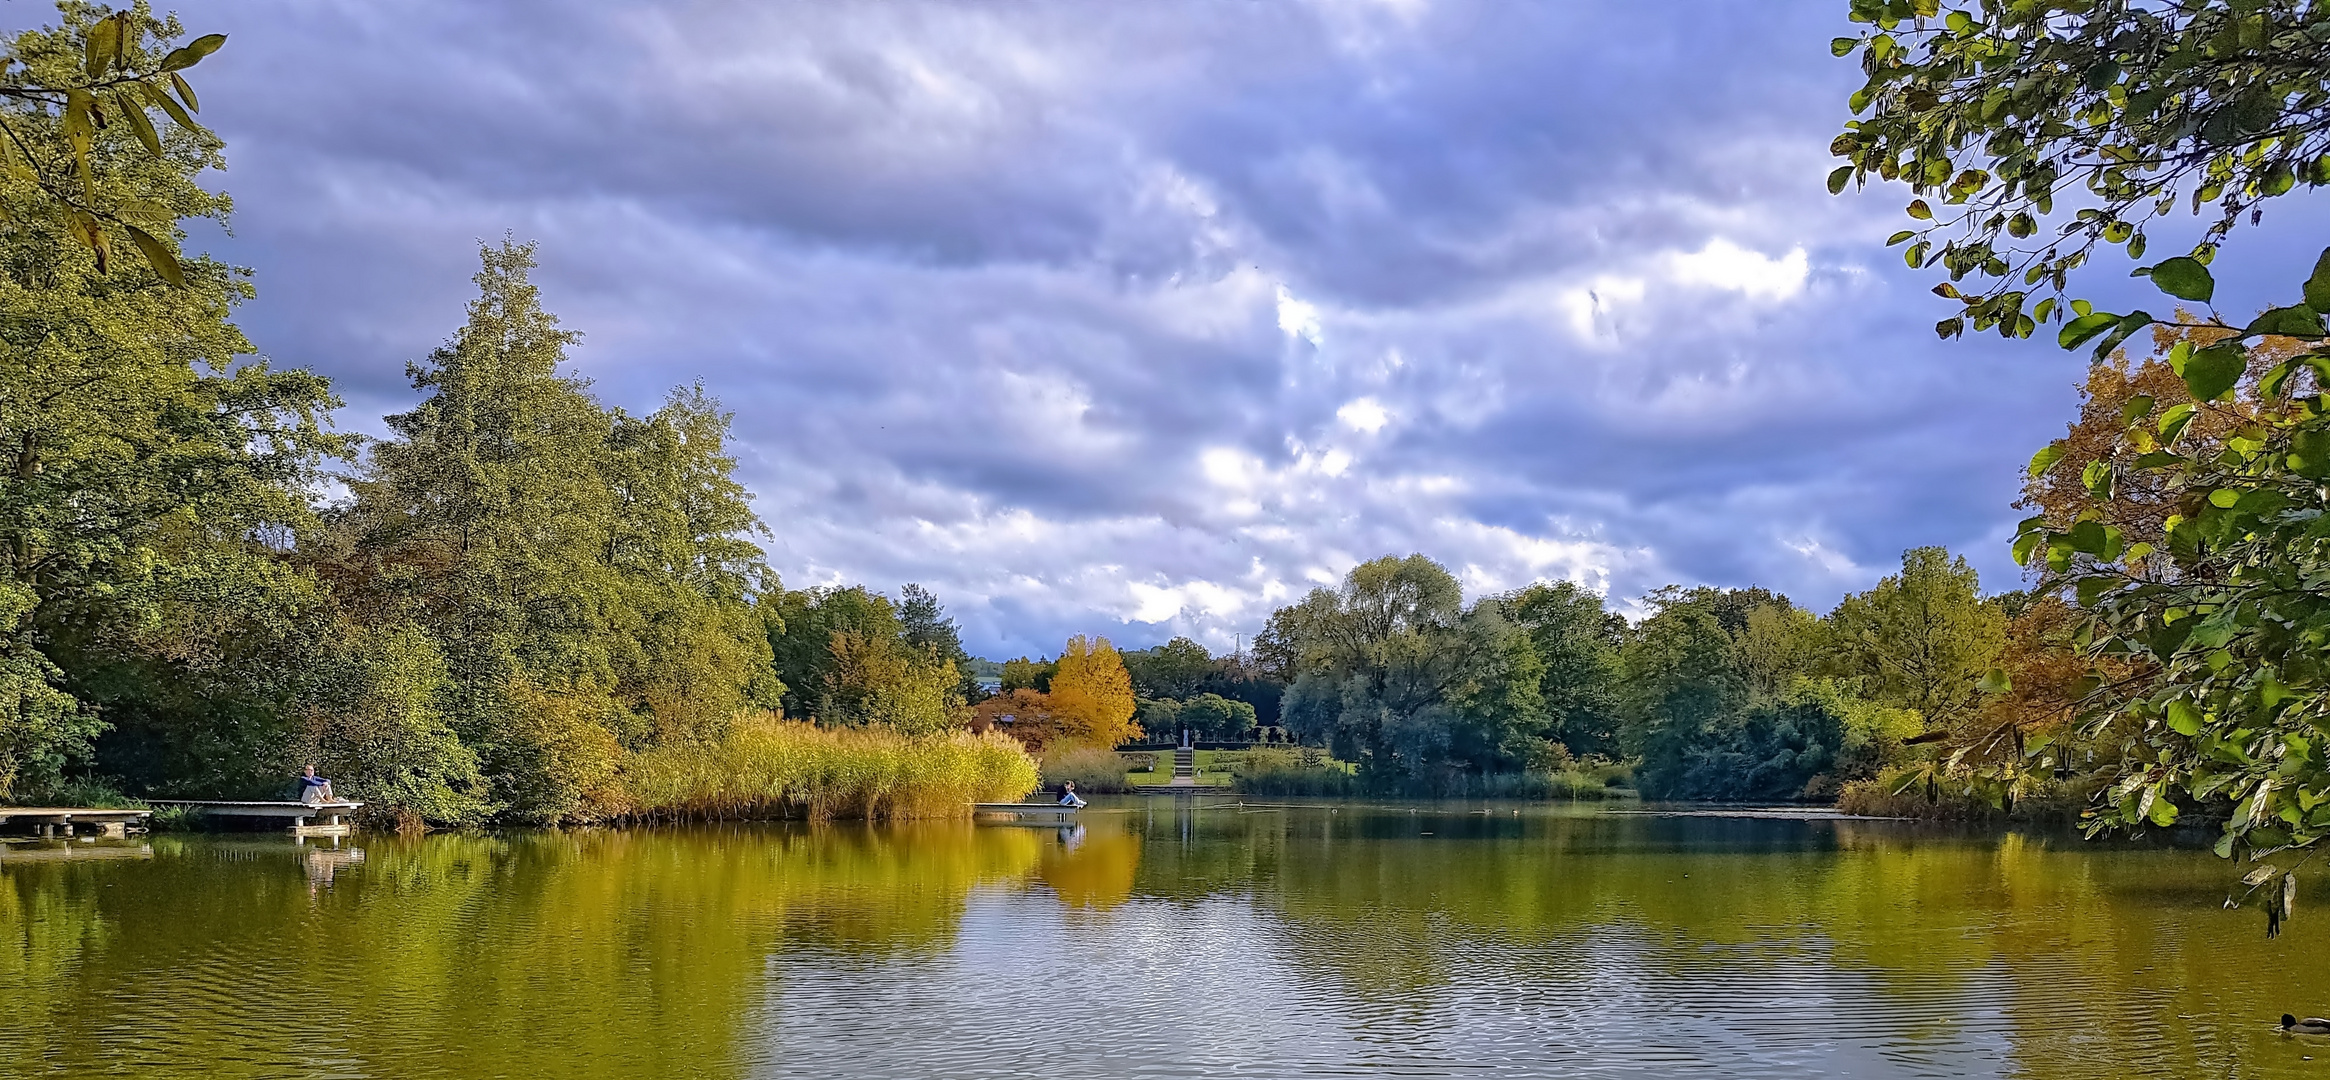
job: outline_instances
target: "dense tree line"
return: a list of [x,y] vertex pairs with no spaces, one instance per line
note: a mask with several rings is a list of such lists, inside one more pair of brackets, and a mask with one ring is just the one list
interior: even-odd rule
[[1287,684],[1282,716],[1298,737],[1330,748],[1378,788],[1411,791],[1469,790],[1481,777],[1554,767],[1592,756],[1635,759],[1643,793],[1657,797],[1724,799],[1818,798],[1914,757],[1911,739],[1969,721],[1987,700],[1983,680],[2008,652],[2008,622],[2029,601],[2018,594],[1985,598],[1972,569],[1937,547],[1906,552],[1901,571],[1820,616],[1764,589],[1666,588],[1649,595],[1633,624],[1606,609],[1602,597],[1570,583],[1543,583],[1465,603],[1454,575],[1424,556],[1379,559],[1353,569],[1338,589],[1320,589],[1274,614],[1255,647],[1262,668]]

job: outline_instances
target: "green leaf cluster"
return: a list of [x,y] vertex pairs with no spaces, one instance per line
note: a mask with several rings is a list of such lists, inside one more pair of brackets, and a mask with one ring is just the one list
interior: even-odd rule
[[144,0],[116,12],[78,0],[60,3],[62,26],[25,32],[0,48],[0,173],[17,182],[18,192],[0,202],[0,222],[58,227],[91,255],[99,273],[106,273],[122,240],[135,249],[153,273],[176,287],[187,284],[174,233],[182,213],[124,194],[114,177],[121,169],[216,151],[217,139],[193,118],[201,104],[184,73],[226,44],[226,35],[208,34],[174,46],[184,32],[175,17],[157,18]]
[[[2088,739],[2116,747],[2121,765],[2089,819],[2093,829],[2172,824],[2186,807],[2211,806],[2225,818],[2218,851],[2253,853],[2311,845],[2330,832],[2330,773],[2322,749],[2330,730],[2330,580],[2330,403],[2322,394],[2330,367],[2330,341],[2311,299],[2330,299],[2330,250],[2298,289],[2309,300],[2271,310],[2242,326],[2212,316],[2202,327],[2215,341],[2203,349],[2180,344],[2170,359],[2195,400],[2157,415],[2131,408],[2123,444],[2146,452],[2119,455],[2176,502],[2165,528],[2165,552],[2125,541],[2095,506],[2068,527],[2039,517],[2025,522],[2016,540],[2016,557],[2076,597],[2089,614],[2079,645],[2090,655],[2136,673],[2117,682],[2094,678],[2080,715]],[[2297,338],[2303,347],[2242,391],[2254,399],[2228,438],[2203,442],[2180,438],[2199,410],[2217,409],[2242,386],[2252,343],[2265,335]],[[2208,299],[2215,286],[2205,266],[2154,267],[2153,284],[2182,299]]]
[[[1949,276],[1936,292],[1961,302],[1964,311],[1936,325],[1944,338],[1975,330],[2026,338],[2043,322],[2062,321],[2065,345],[2109,333],[2100,355],[2141,324],[2133,315],[2107,321],[2059,302],[2068,279],[2106,245],[2141,260],[2157,219],[2183,210],[2211,216],[2201,242],[2188,253],[2139,270],[2172,296],[2206,302],[2212,289],[2205,269],[2219,242],[2268,198],[2330,182],[2330,9],[2300,0],[2043,0],[1942,5],[1931,0],[1851,0],[1851,16],[1869,29],[1831,43],[1837,56],[1858,56],[1866,81],[1848,102],[1855,116],[1830,147],[1844,161],[1827,180],[1832,193],[1875,180],[1903,182],[1914,196],[1906,211],[1916,224],[1893,235],[1912,267],[1937,267]],[[2042,227],[2061,197],[2076,211],[2054,228]]]

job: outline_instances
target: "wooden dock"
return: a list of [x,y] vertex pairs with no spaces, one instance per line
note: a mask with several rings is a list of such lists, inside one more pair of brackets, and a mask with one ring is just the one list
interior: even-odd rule
[[[341,800],[314,804],[298,801],[158,800],[152,800],[154,805],[186,807],[209,816],[272,819],[289,819],[292,823],[287,830],[294,836],[348,836],[352,831],[352,824],[348,819],[363,803],[359,801]],[[310,819],[322,818],[321,824],[311,824]]]
[[151,809],[119,809],[0,806],[0,825],[31,829],[35,835],[43,837],[72,837],[82,830],[89,830],[94,835],[118,838],[126,836],[130,828],[143,826],[152,813]]
[[1054,803],[974,803],[974,817],[1007,818],[1015,822],[1042,823],[1071,823],[1075,821],[1078,808]]

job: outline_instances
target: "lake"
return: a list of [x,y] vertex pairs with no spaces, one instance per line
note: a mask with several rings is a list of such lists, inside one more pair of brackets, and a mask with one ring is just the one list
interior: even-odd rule
[[1096,802],[1080,830],[950,823],[889,826],[776,824],[294,842],[266,835],[172,836],[47,848],[19,845],[0,860],[0,1077],[532,1077],[1107,1078],[1130,1077],[2311,1077],[2330,1071],[2330,1039],[2282,1036],[2279,1013],[2330,1012],[2330,916],[2309,876],[2289,931],[2268,941],[2262,909],[2223,910],[2233,869],[2199,851],[2090,845],[2072,837],[1977,834],[1909,823],[1619,814],[1598,806],[1326,805],[1262,808],[1139,798]]

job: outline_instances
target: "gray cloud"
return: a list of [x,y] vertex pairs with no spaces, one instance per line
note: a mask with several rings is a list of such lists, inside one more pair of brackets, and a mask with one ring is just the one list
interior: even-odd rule
[[205,241],[259,273],[245,325],[267,354],[339,379],[355,427],[411,401],[401,370],[459,324],[477,237],[540,238],[549,303],[587,337],[575,358],[611,401],[647,407],[671,385],[700,379],[737,411],[745,474],[774,533],[769,554],[789,583],[922,581],[948,600],[980,651],[1033,653],[1094,630],[1138,646],[1186,630],[1223,646],[1303,589],[1379,553],[1428,552],[1484,591],[1569,576],[1627,597],[1668,581],[1766,584],[1818,605],[1871,582],[1912,544],[1950,543],[2003,586],[2017,466],[2069,415],[2078,365],[2040,343],[1932,342],[1937,303],[1880,243],[1899,210],[1893,192],[1832,200],[1820,185],[1854,71],[1825,53],[1841,3],[1513,4],[1484,0],[1286,3],[475,4],[209,0],[181,7],[189,26],[233,36],[198,72],[210,119],[229,140],[235,234]]

